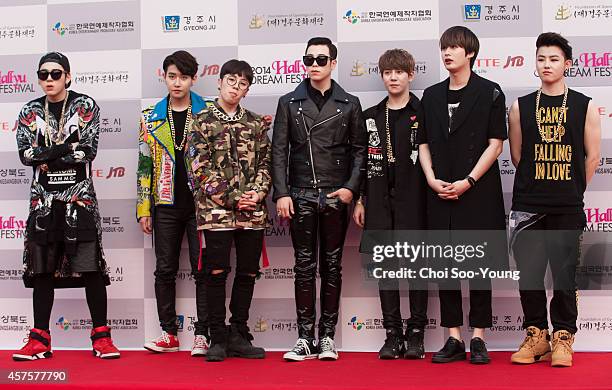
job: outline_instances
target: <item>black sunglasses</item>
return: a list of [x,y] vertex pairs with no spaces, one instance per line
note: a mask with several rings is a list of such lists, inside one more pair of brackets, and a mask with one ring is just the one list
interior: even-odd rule
[[52,80],[59,80],[65,72],[59,69],[55,69],[50,71],[46,70],[39,70],[37,71],[37,75],[39,80],[44,81],[48,79],[49,75],[51,75]]
[[315,60],[318,66],[326,66],[328,62],[329,59],[333,60],[330,56],[322,55],[318,55],[316,58],[312,55],[304,55],[303,57],[303,61],[304,65],[308,66],[312,66],[314,64]]

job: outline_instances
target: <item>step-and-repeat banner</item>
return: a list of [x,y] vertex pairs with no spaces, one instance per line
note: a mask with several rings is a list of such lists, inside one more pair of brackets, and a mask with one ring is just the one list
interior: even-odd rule
[[[411,88],[420,96],[424,88],[447,77],[440,60],[438,37],[450,25],[466,25],[480,37],[481,49],[473,70],[502,85],[509,104],[540,85],[535,72],[535,38],[543,31],[557,31],[568,37],[574,49],[574,60],[567,79],[569,86],[594,98],[602,120],[602,159],[584,201],[590,231],[612,232],[612,35],[612,0],[503,0],[472,2],[446,0],[422,2],[399,0],[313,0],[306,2],[276,0],[172,1],[1,0],[0,13],[0,259],[0,348],[16,348],[32,323],[31,291],[22,285],[22,246],[32,172],[18,160],[15,138],[16,118],[21,105],[41,95],[35,72],[40,55],[53,49],[66,53],[71,63],[74,90],[93,96],[101,106],[100,146],[93,173],[103,218],[104,242],[112,278],[109,294],[109,320],[117,346],[124,348],[140,348],[145,340],[159,333],[153,285],[154,256],[150,237],[143,234],[135,220],[137,145],[139,111],[167,94],[161,69],[164,57],[177,49],[186,49],[196,56],[200,65],[195,90],[204,96],[214,96],[221,64],[234,57],[250,62],[256,78],[243,105],[257,113],[274,115],[278,97],[292,90],[306,75],[301,59],[308,39],[313,36],[329,36],[338,46],[339,56],[334,78],[348,91],[358,95],[364,109],[377,103],[385,94],[376,60],[388,48],[406,48],[416,58],[416,76]],[[293,291],[293,256],[287,223],[272,215],[266,239],[271,264],[257,282],[249,323],[258,344],[271,349],[287,349],[297,337]],[[377,351],[385,337],[376,286],[364,285],[358,252],[360,232],[353,224],[348,235],[344,260],[344,282],[336,343],[344,350]],[[55,347],[88,347],[90,320],[83,289],[57,291],[51,322]],[[578,350],[612,350],[612,293],[587,291],[580,294]],[[494,292],[494,325],[487,336],[490,349],[514,349],[523,337],[521,309],[516,291]],[[190,348],[195,318],[194,286],[186,256],[183,252],[177,283],[177,308],[182,348]],[[446,336],[441,326],[437,294],[432,286],[426,344],[428,350],[439,348]],[[499,159],[508,213],[514,173],[507,144]],[[603,259],[611,257],[603,245],[593,245]],[[402,301],[404,317],[408,317],[407,295]],[[604,265],[598,272],[612,272]]]

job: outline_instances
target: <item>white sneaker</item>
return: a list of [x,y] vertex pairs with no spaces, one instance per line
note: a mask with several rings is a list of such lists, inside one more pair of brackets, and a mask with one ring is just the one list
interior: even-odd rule
[[206,356],[207,353],[210,345],[207,339],[204,335],[196,335],[194,341],[191,352],[191,356],[198,357],[202,356]]
[[313,359],[317,358],[317,349],[315,340],[310,341],[303,338],[299,338],[296,343],[292,350],[287,352],[283,356],[283,358],[288,361],[302,361],[308,359]]
[[319,341],[319,349],[318,360],[337,360],[339,356],[334,343],[333,339],[329,337],[325,337]]

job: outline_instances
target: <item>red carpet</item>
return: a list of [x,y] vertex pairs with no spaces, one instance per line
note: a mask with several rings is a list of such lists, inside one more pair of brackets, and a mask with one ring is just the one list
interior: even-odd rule
[[[89,351],[59,351],[50,359],[33,362],[12,362],[9,351],[0,351],[0,371],[6,376],[6,370],[68,370],[69,384],[50,387],[55,388],[65,387],[87,389],[212,389],[216,390],[235,389],[331,389],[335,390],[352,389],[374,389],[378,390],[419,389],[612,389],[612,353],[576,353],[574,368],[552,368],[546,363],[527,366],[514,366],[509,363],[510,352],[492,352],[493,362],[488,366],[473,366],[466,362],[438,365],[430,363],[430,353],[424,361],[380,361],[374,353],[343,353],[337,362],[308,361],[300,363],[287,363],[282,360],[280,352],[269,352],[266,359],[253,361],[233,358],[221,363],[207,363],[201,358],[191,358],[187,352],[168,354],[154,354],[134,351],[124,352],[119,360],[102,361],[93,357]],[[50,384],[38,385],[14,386],[14,388],[49,388]],[[7,389],[6,380],[2,378],[0,386]]]

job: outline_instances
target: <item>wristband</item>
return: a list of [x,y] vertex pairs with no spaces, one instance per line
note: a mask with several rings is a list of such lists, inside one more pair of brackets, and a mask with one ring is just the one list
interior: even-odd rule
[[468,175],[468,176],[465,177],[465,178],[468,182],[470,185],[470,187],[473,187],[476,183],[476,181],[472,177]]

